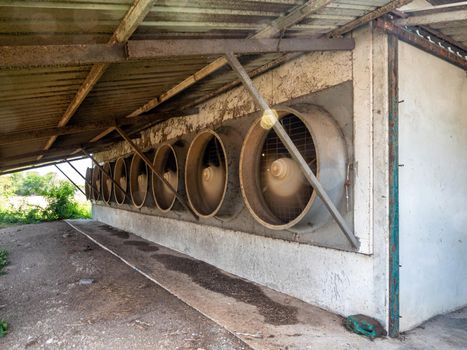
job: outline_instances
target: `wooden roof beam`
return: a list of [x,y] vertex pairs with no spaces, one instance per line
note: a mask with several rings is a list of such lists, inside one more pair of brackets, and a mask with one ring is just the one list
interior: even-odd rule
[[[110,127],[135,125],[162,121],[172,117],[176,117],[198,113],[196,109],[186,109],[183,111],[161,112],[155,113],[150,113],[143,115],[137,119],[120,118],[116,119],[111,119],[94,122],[89,122],[80,124],[60,126],[61,127],[52,127],[40,129],[0,134],[0,145],[23,142],[25,140],[41,139],[42,138],[56,136],[69,135],[92,131],[105,129]],[[0,161],[4,159],[1,157]]]
[[[154,0],[135,0],[117,27],[108,43],[109,44],[125,43],[143,20],[154,4]],[[61,127],[67,124],[86,97],[110,65],[106,63],[94,64],[85,80],[68,106],[65,112],[59,120],[58,126]],[[44,148],[45,150],[50,149],[57,138],[57,136],[52,136],[46,144]]]
[[[310,0],[296,7],[288,13],[276,19],[270,24],[249,38],[255,39],[270,38],[274,37],[294,24],[298,23],[311,14],[327,6],[333,0]],[[152,109],[180,93],[199,81],[203,79],[228,64],[227,60],[222,56],[188,77],[162,94],[150,100],[127,116],[129,118],[136,117]],[[96,142],[114,130],[110,127],[104,131],[92,139],[90,142]]]

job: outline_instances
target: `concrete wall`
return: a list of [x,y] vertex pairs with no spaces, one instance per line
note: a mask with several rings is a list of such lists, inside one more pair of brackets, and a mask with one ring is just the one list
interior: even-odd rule
[[448,63],[404,43],[400,42],[399,74],[400,100],[404,101],[400,106],[400,169],[400,248],[401,278],[400,285],[401,329],[406,330],[437,314],[446,312],[467,304],[467,101],[467,81],[466,72]]
[[[277,239],[216,227],[115,209],[98,205],[93,208],[95,218],[110,225],[134,232],[144,237],[217,266],[228,271],[343,315],[362,313],[372,316],[387,324],[388,217],[387,128],[387,53],[386,36],[367,27],[353,33],[357,45],[353,52],[316,53],[301,57],[255,79],[255,83],[271,104],[276,104],[348,81],[353,81],[354,117],[353,124],[354,146],[353,183],[354,205],[354,229],[361,242],[360,252],[347,252]],[[152,147],[158,143],[254,111],[255,107],[246,90],[240,87],[207,102],[201,107],[199,115],[187,118],[171,120],[157,127],[144,132],[138,143],[142,148]],[[102,160],[111,159],[132,152],[128,146],[124,142],[110,151],[99,155]]]

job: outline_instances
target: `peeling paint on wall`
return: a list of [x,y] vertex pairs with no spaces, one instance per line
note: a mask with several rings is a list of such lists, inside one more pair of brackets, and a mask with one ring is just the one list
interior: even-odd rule
[[[336,85],[352,79],[352,54],[348,52],[319,52],[302,56],[270,71],[254,79],[255,84],[271,105],[273,105]],[[242,87],[238,87],[208,101],[200,106],[199,114],[171,119],[142,132],[141,137],[134,142],[144,150],[168,140],[174,139],[188,133],[199,131],[205,128],[218,125],[227,120],[244,116],[257,110],[248,92]],[[128,144],[122,142],[116,145],[113,149],[97,154],[96,158],[100,161],[112,160],[118,157],[132,152]]]

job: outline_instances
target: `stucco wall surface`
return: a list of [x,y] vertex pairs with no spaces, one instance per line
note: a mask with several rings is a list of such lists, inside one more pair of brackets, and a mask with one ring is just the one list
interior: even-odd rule
[[437,314],[447,312],[467,304],[467,135],[467,79],[466,72],[448,63],[404,43],[400,42],[399,73],[400,105],[400,250],[401,276],[400,285],[401,329],[406,330]]

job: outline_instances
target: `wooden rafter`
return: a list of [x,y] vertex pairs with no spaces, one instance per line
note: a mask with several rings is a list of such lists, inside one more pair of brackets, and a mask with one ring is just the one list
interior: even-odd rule
[[[257,39],[276,37],[275,36],[291,26],[299,22],[311,14],[327,6],[333,0],[309,0],[294,9],[284,16],[278,18],[266,27],[259,31],[251,37]],[[126,116],[129,118],[136,117],[152,109],[173,97],[199,81],[223,67],[229,62],[222,56],[203,68],[197,72],[191,75],[161,95],[152,99],[131,113]],[[114,130],[112,128],[108,128],[91,140],[90,142],[96,142]]]
[[[154,4],[154,0],[135,0],[126,14],[117,27],[108,43],[109,45],[126,42],[143,20]],[[80,87],[64,113],[60,119],[58,126],[59,127],[65,126],[69,121],[89,93],[110,65],[106,63],[101,63],[93,65],[85,80]],[[44,148],[46,150],[50,148],[56,140],[58,136],[52,136],[48,141]]]

